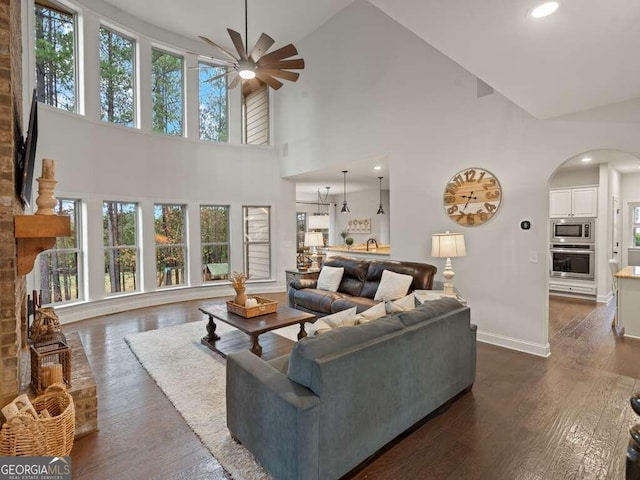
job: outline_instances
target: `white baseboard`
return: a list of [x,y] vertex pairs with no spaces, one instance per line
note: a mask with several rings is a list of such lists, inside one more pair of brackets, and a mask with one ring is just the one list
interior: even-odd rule
[[[173,303],[192,300],[213,299],[233,295],[235,291],[227,284],[216,286],[177,288],[146,293],[130,294],[112,297],[96,301],[57,306],[56,311],[62,325],[96,317],[118,313],[139,308],[163,305]],[[285,284],[276,282],[252,283],[248,289],[248,295],[280,292],[286,291]]]
[[549,357],[551,353],[549,343],[543,344],[539,344],[501,335],[485,332],[478,330],[477,333],[477,340],[481,342],[506,348],[543,357]]
[[611,292],[607,293],[609,294],[603,295],[598,295],[596,299],[596,302],[601,303],[609,303],[609,302],[613,297],[613,293]]

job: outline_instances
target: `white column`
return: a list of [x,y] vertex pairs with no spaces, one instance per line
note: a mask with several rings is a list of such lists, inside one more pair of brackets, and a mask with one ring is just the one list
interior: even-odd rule
[[199,71],[196,67],[198,66],[197,56],[192,54],[187,53],[184,57],[185,62],[185,82],[186,90],[185,107],[186,111],[185,126],[185,136],[195,139],[199,139],[199,77]]
[[79,24],[78,59],[78,113],[84,113],[88,120],[100,120],[100,70],[99,47],[100,38],[99,35],[100,24],[99,17],[92,12],[85,9],[82,13]]
[[86,236],[83,238],[84,266],[84,270],[87,274],[86,283],[85,300],[92,301],[100,300],[106,297],[105,288],[104,242],[103,237],[102,202],[99,198],[91,197],[86,200],[86,208],[82,220],[85,226],[84,231]]
[[140,37],[137,42],[137,47],[138,51],[136,68],[137,72],[136,79],[138,96],[137,119],[137,126],[143,131],[148,132],[152,132],[152,104],[151,85],[152,81],[151,54],[151,42],[146,37]]
[[202,277],[201,251],[200,209],[200,204],[192,203],[187,206],[187,237],[185,240],[187,247],[187,259],[189,271],[189,286],[195,286],[203,284]]
[[139,203],[139,212],[141,220],[139,222],[139,233],[138,244],[141,250],[140,257],[141,266],[140,264],[141,280],[140,291],[151,292],[157,290],[156,275],[155,229],[154,214],[154,203],[150,200],[144,200]]

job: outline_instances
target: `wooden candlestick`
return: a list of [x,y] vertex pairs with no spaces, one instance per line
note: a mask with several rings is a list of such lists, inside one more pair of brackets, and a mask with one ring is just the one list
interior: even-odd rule
[[56,206],[56,199],[54,195],[54,188],[57,183],[54,179],[38,178],[37,179],[39,186],[38,191],[38,195],[36,202],[38,209],[35,213],[37,215],[55,215],[54,207]]
[[55,160],[49,159],[43,159],[42,168],[42,178],[48,179],[51,180],[55,180]]

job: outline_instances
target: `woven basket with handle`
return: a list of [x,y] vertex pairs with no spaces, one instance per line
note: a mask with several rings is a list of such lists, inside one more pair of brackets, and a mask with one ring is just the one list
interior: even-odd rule
[[[75,432],[75,409],[72,397],[68,392],[64,384],[57,383],[48,387],[45,392],[32,401],[33,406],[38,414],[38,418],[25,414],[18,415],[3,425],[0,431],[0,455],[9,456],[69,456],[72,449]],[[41,415],[45,409],[48,413],[48,417]]]

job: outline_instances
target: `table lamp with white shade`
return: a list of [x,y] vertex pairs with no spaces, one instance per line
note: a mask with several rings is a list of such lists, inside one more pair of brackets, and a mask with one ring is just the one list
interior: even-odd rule
[[447,233],[435,234],[432,235],[432,245],[431,256],[439,258],[447,258],[443,275],[445,279],[443,297],[449,297],[456,298],[456,294],[454,290],[452,281],[455,274],[452,268],[451,262],[451,258],[466,256],[466,249],[463,233],[455,233],[445,232]]
[[318,262],[318,252],[317,247],[321,247],[325,245],[324,244],[323,236],[322,232],[306,232],[305,237],[304,244],[308,247],[312,247],[312,252],[313,252],[311,256],[312,260],[312,264],[309,271],[316,271],[320,269]]

